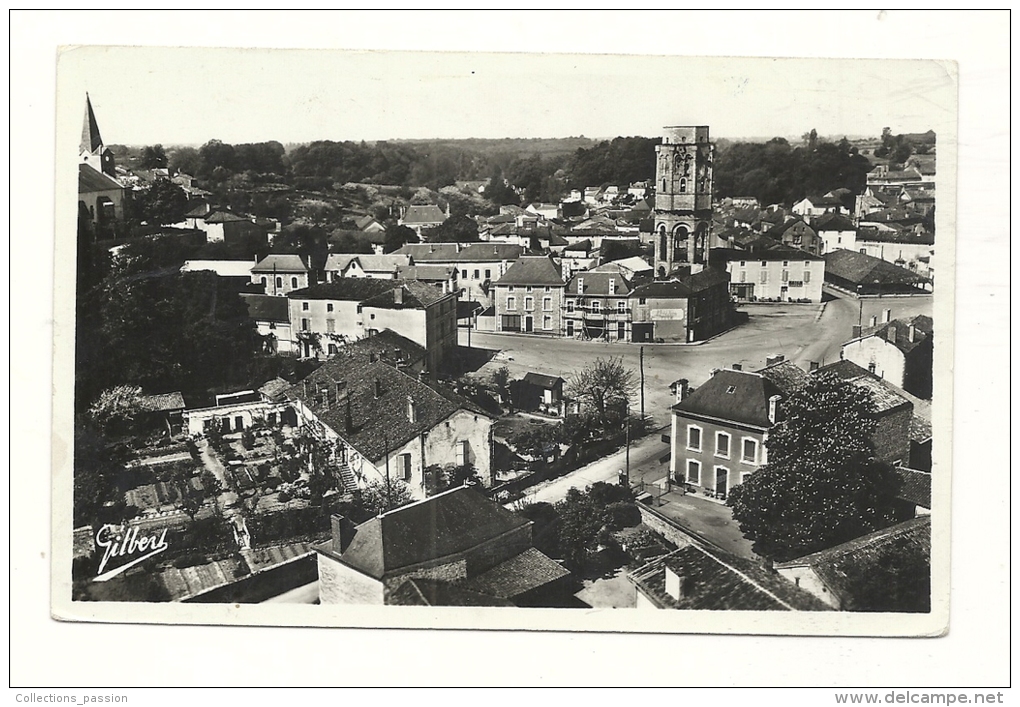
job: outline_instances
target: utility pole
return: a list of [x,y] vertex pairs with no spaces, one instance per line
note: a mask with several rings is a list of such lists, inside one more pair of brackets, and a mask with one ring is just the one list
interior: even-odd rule
[[625,463],[625,478],[628,490],[630,487],[630,430],[629,407],[629,402],[628,402],[625,409],[626,423],[626,440]]
[[387,511],[392,502],[392,494],[390,484],[389,462],[388,439],[388,435],[384,433],[385,463],[385,475],[386,493],[387,497],[386,501]]
[[640,381],[640,399],[641,419],[644,420],[645,414],[645,384],[643,360],[644,359],[643,352],[643,345],[639,349],[639,359]]

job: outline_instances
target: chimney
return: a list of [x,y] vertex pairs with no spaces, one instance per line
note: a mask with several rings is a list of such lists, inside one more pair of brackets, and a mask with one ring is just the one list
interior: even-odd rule
[[348,548],[356,533],[356,527],[350,520],[343,516],[338,514],[331,514],[331,537],[334,552],[343,553]]
[[771,366],[778,363],[785,361],[785,355],[781,354],[777,354],[766,357],[766,366]]
[[337,401],[340,402],[345,386],[345,381],[335,381],[334,385],[335,389],[335,396]]
[[774,395],[769,398],[768,415],[770,423],[775,424],[777,420],[780,397],[779,395]]
[[373,386],[374,398],[377,399],[381,396],[382,390],[382,386],[380,380],[376,377],[373,382]]
[[733,363],[732,366],[732,370],[738,371],[742,371],[742,364],[740,363]]
[[309,396],[308,386],[308,382],[306,378],[305,380],[302,381],[303,391],[303,397],[307,399]]
[[403,291],[402,286],[399,286],[394,289],[394,303],[398,305],[403,305]]
[[407,398],[407,413],[408,421],[412,423],[416,423],[416,403],[410,395]]
[[891,309],[887,309],[883,310],[883,323],[887,323],[891,321]]
[[862,327],[859,325],[852,325],[852,338],[857,339],[861,337],[862,331]]
[[915,326],[912,322],[908,328],[908,341],[913,344],[915,340]]
[[687,389],[689,381],[686,379],[678,379],[674,384],[675,389],[674,391],[677,403],[682,402],[685,398],[687,393]]
[[809,371],[812,372],[819,370],[820,366],[820,363],[816,361],[810,361],[809,364]]
[[887,338],[890,343],[896,343],[897,327],[890,325],[887,329]]
[[686,597],[690,594],[692,582],[691,578],[678,574],[672,567],[667,566],[665,572],[665,590],[667,594],[675,600],[680,600]]

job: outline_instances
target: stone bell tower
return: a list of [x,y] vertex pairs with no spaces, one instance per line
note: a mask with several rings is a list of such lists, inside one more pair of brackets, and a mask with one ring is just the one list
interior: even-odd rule
[[714,144],[709,142],[709,126],[673,126],[665,128],[662,143],[656,146],[657,157],[654,216],[655,242],[655,278],[664,279],[681,266],[690,266],[691,273],[700,271],[706,262],[712,209]]

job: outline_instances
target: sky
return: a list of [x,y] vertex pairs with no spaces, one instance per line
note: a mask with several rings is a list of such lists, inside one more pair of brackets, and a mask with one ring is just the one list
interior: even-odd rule
[[[457,138],[488,138],[656,136],[664,125],[709,124],[712,136],[735,138],[797,137],[814,128],[823,136],[874,136],[888,125],[895,132],[943,131],[955,115],[957,84],[953,62],[894,59],[804,59],[646,56],[588,53],[493,53],[158,47],[85,47],[64,50],[58,61],[58,95],[80,125],[86,91],[90,94],[106,144],[201,144],[213,138],[227,142]],[[640,28],[650,39],[642,49],[654,53],[677,48],[655,40],[660,30],[646,21]],[[455,31],[441,14],[423,17],[420,28]],[[697,30],[680,24],[660,31],[668,37],[676,29]],[[725,23],[715,22],[715,31],[723,31]]]

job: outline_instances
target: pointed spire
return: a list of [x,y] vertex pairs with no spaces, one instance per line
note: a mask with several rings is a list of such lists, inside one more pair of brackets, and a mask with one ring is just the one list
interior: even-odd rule
[[82,152],[95,153],[103,144],[98,126],[88,94],[86,94],[86,109],[83,126],[82,137],[80,148]]

